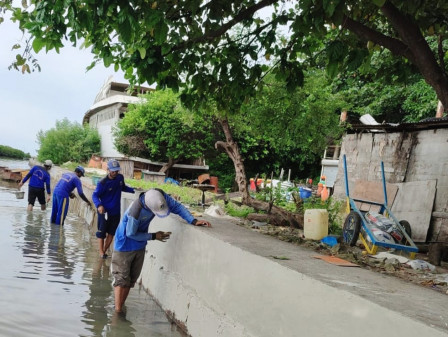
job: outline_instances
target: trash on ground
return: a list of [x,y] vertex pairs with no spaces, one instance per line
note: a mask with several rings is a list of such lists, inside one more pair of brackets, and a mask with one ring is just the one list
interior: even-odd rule
[[290,258],[283,256],[271,256],[272,258],[280,260],[290,260]]
[[261,222],[253,220],[252,221],[252,228],[255,229],[259,229],[260,227],[267,226],[267,222]]
[[436,269],[435,266],[423,260],[411,260],[406,263],[407,264],[410,266],[415,270],[426,270],[433,271]]
[[201,217],[203,214],[199,212],[192,210],[189,212],[195,217]]
[[317,256],[313,256],[314,258],[323,260],[323,261],[340,266],[347,267],[359,267],[359,265],[355,264],[345,260],[341,259],[337,257],[325,255],[321,255]]
[[403,256],[397,255],[387,252],[379,252],[378,254],[374,255],[368,255],[371,257],[377,259],[397,259],[400,263],[404,264],[408,262],[409,260],[409,259]]
[[335,246],[338,242],[337,238],[334,236],[333,236],[330,235],[323,238],[322,238],[321,242],[331,247]]
[[[369,228],[372,233],[375,237],[376,241],[385,243],[390,244],[395,244],[395,242],[392,236],[388,233],[378,228],[372,226],[372,227]],[[372,241],[369,236],[367,236],[367,240],[370,242],[372,242]]]
[[443,285],[448,285],[448,273],[444,274],[437,275],[436,279],[434,280],[438,282],[438,284]]
[[218,205],[211,205],[211,206],[206,209],[205,208],[204,214],[214,217],[227,218],[231,217],[230,216],[226,214],[225,210]]

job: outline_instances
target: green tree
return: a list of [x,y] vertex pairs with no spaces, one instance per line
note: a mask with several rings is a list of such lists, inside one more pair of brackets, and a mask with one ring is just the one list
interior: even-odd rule
[[131,105],[124,118],[120,120],[115,131],[115,144],[118,150],[124,154],[145,157],[158,161],[168,162],[161,168],[161,172],[166,172],[172,166],[180,161],[201,158],[207,149],[213,147],[214,136],[211,132],[210,119],[184,108],[179,100],[178,95],[167,89],[152,92],[144,96],[145,101],[138,104]]
[[415,67],[410,64],[399,63],[388,50],[373,50],[371,54],[370,63],[364,65],[355,71],[342,71],[332,83],[333,89],[346,99],[349,104],[351,114],[363,115],[368,113],[373,116],[379,121],[384,121],[393,123],[410,122],[415,122],[425,118],[434,116],[438,100],[435,92],[424,80]]
[[[258,92],[257,96],[242,106],[241,113],[229,117],[229,123],[234,139],[238,143],[247,176],[254,177],[257,173],[278,176],[281,168],[292,169],[292,179],[299,178],[313,177],[319,175],[321,158],[326,146],[339,140],[343,130],[339,123],[339,114],[341,110],[349,108],[350,104],[346,102],[341,94],[334,94],[330,82],[322,69],[306,72],[303,87],[290,92],[286,88],[284,82],[276,80],[274,76],[269,76],[265,78],[266,85]],[[221,158],[218,165],[214,164],[213,160],[208,160],[211,169],[219,171],[222,176],[221,169],[232,170],[226,160]],[[226,186],[231,187],[232,179],[226,177]]]
[[[411,62],[436,92],[444,106],[448,108],[448,87],[446,42],[448,11],[448,3],[443,1],[355,0],[306,0],[291,4],[288,0],[254,0],[168,1],[150,1],[144,4],[140,1],[119,2],[110,0],[96,1],[56,2],[48,0],[31,0],[28,8],[13,8],[10,1],[2,1],[2,8],[12,11],[12,19],[19,22],[20,28],[30,33],[34,51],[61,49],[66,38],[73,44],[83,40],[83,46],[92,47],[96,62],[102,60],[106,66],[121,67],[127,78],[174,88],[184,87],[183,96],[186,102],[201,100],[213,96],[220,107],[239,106],[246,98],[254,95],[257,84],[267,71],[266,60],[273,59],[276,63],[276,73],[284,79],[290,89],[302,84],[304,66],[315,63],[316,55],[325,55],[327,71],[332,77],[344,68],[353,70],[370,61],[371,51],[377,48],[389,50],[401,63]],[[16,63],[19,68],[28,63],[25,55],[19,54]],[[265,8],[271,8],[272,14],[266,19],[256,14]],[[282,30],[288,29],[288,36],[280,36]]]
[[[387,49],[402,62],[411,62],[436,92],[444,107],[448,108],[448,79],[445,58],[448,3],[432,1],[409,0],[405,2],[397,0],[373,0],[369,2],[357,0],[306,0],[297,2],[292,9],[288,0],[212,0],[207,2],[197,1],[150,1],[144,4],[139,1],[118,2],[109,0],[97,1],[58,2],[47,0],[31,0],[32,5],[26,9],[13,8],[13,20],[18,21],[21,29],[31,33],[33,51],[61,49],[66,38],[73,44],[83,40],[83,46],[91,47],[95,57],[92,66],[97,62],[123,70],[127,79],[133,82],[157,83],[160,87],[183,88],[181,98],[188,106],[213,100],[217,104],[225,141],[217,142],[217,146],[225,150],[234,164],[237,181],[244,200],[248,197],[243,158],[232,134],[228,118],[231,113],[239,112],[242,104],[255,95],[266,73],[271,70],[279,80],[284,81],[289,92],[303,84],[305,68],[324,55],[327,72],[332,78],[343,69],[355,70],[370,62],[371,51],[377,48]],[[273,12],[266,20],[255,14],[268,6]],[[18,62],[23,66],[28,58],[19,54]],[[436,49],[429,42],[435,34],[437,38]],[[289,30],[288,36],[281,36],[281,28]],[[272,59],[273,68],[266,65]]]
[[18,149],[13,148],[9,146],[4,145],[0,145],[0,157],[14,158],[17,159],[28,159],[31,157],[29,153],[25,153],[22,151]]
[[55,127],[47,131],[39,130],[37,137],[37,141],[40,147],[38,151],[38,160],[43,161],[50,158],[56,164],[61,164],[68,161],[83,162],[87,162],[93,153],[99,153],[100,149],[100,137],[97,130],[91,128],[87,125],[83,126],[76,122],[71,122],[65,117],[62,121],[56,121]]
[[344,99],[342,95],[333,93],[330,83],[324,72],[319,69],[305,72],[304,86],[289,93],[283,82],[271,77],[267,78],[265,86],[250,103],[243,105],[242,114],[247,121],[245,124],[239,122],[239,125],[245,125],[249,131],[260,141],[269,144],[268,151],[275,153],[276,158],[281,158],[280,165],[293,164],[299,169],[303,169],[310,164],[315,164],[320,160],[326,146],[339,139],[343,130],[339,124],[339,115],[341,110],[351,107]]

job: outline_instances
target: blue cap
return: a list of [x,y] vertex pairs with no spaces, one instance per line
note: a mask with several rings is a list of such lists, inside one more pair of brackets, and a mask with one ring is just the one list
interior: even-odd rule
[[112,159],[108,161],[107,166],[110,171],[119,171],[120,169],[120,165],[118,161],[114,159]]
[[75,168],[75,172],[81,172],[81,176],[84,176],[85,172],[85,170],[82,166],[78,166]]

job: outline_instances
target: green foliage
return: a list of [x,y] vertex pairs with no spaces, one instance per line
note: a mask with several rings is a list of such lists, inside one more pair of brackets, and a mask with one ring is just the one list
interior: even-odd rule
[[389,84],[385,83],[381,80],[377,80],[370,82],[366,82],[359,86],[351,86],[345,91],[338,91],[342,94],[345,94],[346,99],[350,102],[351,107],[350,112],[361,116],[365,114],[369,114],[376,118],[378,122],[396,123],[409,122],[417,122],[425,118],[434,117],[437,104],[437,96],[433,90],[424,80],[416,78],[409,81],[409,84],[399,84],[401,83]]
[[[18,69],[29,72],[31,45],[35,52],[54,50],[58,52],[67,38],[73,45],[82,40],[82,46],[91,48],[95,56],[91,66],[101,61],[107,66],[122,70],[131,83],[157,83],[159,88],[172,88],[189,107],[206,104],[212,99],[221,111],[246,114],[231,122],[239,127],[247,125],[248,129],[236,130],[235,138],[241,146],[249,173],[278,171],[280,167],[296,167],[307,172],[317,162],[326,144],[338,139],[337,116],[339,109],[348,108],[360,114],[369,112],[390,122],[402,121],[406,111],[411,112],[410,121],[426,115],[427,108],[420,110],[413,104],[412,95],[404,88],[393,88],[395,82],[413,86],[414,82],[405,83],[410,75],[420,74],[428,83],[432,83],[444,105],[448,106],[448,83],[446,79],[448,59],[446,36],[448,3],[440,1],[399,0],[351,1],[297,1],[278,0],[255,2],[251,0],[202,1],[155,1],[143,6],[140,1],[68,1],[32,0],[26,6],[11,8],[11,1],[5,9],[12,11],[12,17],[30,37],[28,47],[17,58]],[[160,156],[160,160],[179,158],[187,153],[193,157],[200,152],[195,136],[185,141],[183,134],[189,128],[172,120],[162,127],[155,120],[148,125],[136,117],[118,136],[118,147],[125,153],[137,153],[141,156]],[[259,92],[269,97],[277,106],[240,109]],[[328,77],[339,80],[343,76],[342,90],[329,91],[323,80],[324,67]],[[270,72],[283,87],[279,91],[264,80]],[[271,5],[270,17],[262,17],[259,11]],[[316,87],[297,94],[296,88],[303,85]],[[430,102],[430,96],[425,94],[422,102]],[[191,144],[191,149],[180,149],[181,145]],[[256,111],[266,113],[258,119]],[[171,134],[161,134],[165,127]],[[222,181],[231,181],[228,176]]]
[[350,112],[359,115],[370,114],[380,122],[384,121],[390,123],[415,122],[427,117],[434,116],[437,103],[437,97],[434,91],[422,78],[415,67],[409,64],[402,64],[393,57],[390,52],[382,51],[372,51],[369,64],[359,70],[341,74],[332,84],[334,91],[344,96],[350,107]]
[[255,193],[254,197],[258,200],[264,201],[272,203],[277,206],[281,207],[291,212],[296,212],[297,210],[296,206],[291,200],[291,193],[295,193],[299,190],[296,188],[289,188],[286,190],[281,188],[280,183],[279,186],[266,187],[260,190],[259,192]]
[[[255,2],[251,0],[237,0],[203,2],[199,1],[155,1],[143,6],[140,1],[119,2],[110,0],[96,1],[68,1],[32,0],[21,8],[8,1],[5,10],[11,11],[13,21],[17,21],[22,29],[30,34],[34,52],[54,50],[58,52],[67,38],[73,45],[82,40],[84,47],[91,47],[95,57],[93,64],[99,61],[124,71],[126,78],[134,82],[156,83],[162,88],[169,87],[176,91],[183,88],[182,97],[187,104],[201,103],[213,98],[221,109],[237,110],[246,99],[254,96],[261,81],[270,70],[292,91],[303,83],[303,72],[310,66],[325,67],[328,75],[333,78],[344,69],[352,71],[369,67],[373,51],[389,49],[399,64],[413,62],[427,82],[434,76],[434,87],[438,86],[440,100],[448,89],[445,79],[448,54],[444,52],[447,24],[448,3],[443,1],[398,0],[352,1],[295,1],[279,0]],[[28,71],[30,47],[17,60],[18,69]],[[442,49],[440,53],[431,41],[440,36]],[[271,12],[269,16],[260,13],[269,6]],[[274,69],[269,69],[267,61],[272,62]]]
[[206,150],[214,145],[213,136],[210,132],[210,120],[204,116],[200,116],[185,108],[181,104],[177,94],[168,89],[153,92],[145,96],[144,102],[130,106],[123,119],[119,121],[114,133],[115,137],[115,144],[118,150],[124,154],[150,158],[157,161],[167,161],[171,159],[176,161],[201,158]]
[[[126,179],[126,184],[141,191],[145,191],[152,188],[159,188],[161,189],[176,199],[187,205],[198,205],[198,201],[200,201],[202,197],[202,192],[197,189],[183,186],[179,186],[174,184],[160,184],[153,182],[142,180]],[[206,192],[206,194],[213,195]],[[138,193],[138,191],[135,192]]]
[[4,157],[18,159],[28,159],[31,157],[29,153],[24,153],[23,151],[4,145],[0,145],[0,157]]
[[249,214],[254,213],[254,209],[250,207],[246,206],[238,206],[231,202],[229,202],[225,205],[225,209],[227,213],[231,216],[243,218],[246,218]]
[[341,95],[332,93],[332,88],[323,71],[316,70],[305,72],[304,88],[298,88],[292,92],[288,92],[283,82],[278,81],[271,77],[266,78],[266,84],[256,97],[242,107],[242,114],[235,119],[240,118],[240,122],[234,124],[238,125],[235,138],[242,133],[252,136],[252,146],[247,150],[241,145],[241,153],[246,154],[246,159],[252,159],[253,154],[257,154],[255,165],[246,164],[248,173],[253,176],[257,173],[267,173],[274,172],[279,173],[281,168],[293,168],[296,174],[302,171],[306,172],[304,178],[310,174],[310,168],[315,165],[319,166],[319,162],[326,146],[338,140],[344,130],[339,125],[339,116],[340,110],[349,106]]
[[37,141],[40,146],[38,153],[38,160],[43,161],[50,158],[56,164],[61,164],[68,161],[81,162],[87,162],[90,158],[92,154],[99,153],[100,149],[100,137],[97,130],[91,128],[87,125],[83,126],[76,122],[71,122],[66,118],[60,121],[56,121],[55,127],[46,131],[40,130],[37,136]]
[[437,104],[437,97],[434,91],[423,79],[414,83],[408,88],[406,97],[403,103],[403,108],[406,112],[404,119],[404,121],[409,122],[417,122],[425,118],[434,117]]
[[232,189],[235,184],[235,172],[233,164],[231,160],[226,153],[216,153],[215,151],[214,155],[210,155],[206,157],[206,161],[209,166],[209,172],[211,176],[217,176],[219,179],[218,183],[221,190]]

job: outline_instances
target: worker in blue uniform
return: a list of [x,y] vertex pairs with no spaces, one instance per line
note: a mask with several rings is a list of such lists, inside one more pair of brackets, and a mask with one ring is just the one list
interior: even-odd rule
[[[46,210],[46,205],[50,200],[51,191],[50,184],[51,179],[49,172],[53,164],[51,160],[46,160],[43,166],[35,165],[28,173],[19,184],[19,190],[29,178],[28,195],[28,202],[27,211],[32,211],[35,203],[36,197],[41,206],[41,210]],[[45,188],[47,193],[47,198],[45,198]]]
[[81,166],[77,166],[73,172],[69,172],[62,174],[61,178],[56,185],[53,194],[51,222],[58,225],[63,225],[66,217],[69,205],[69,198],[73,199],[76,195],[72,192],[76,188],[79,196],[92,208],[92,205],[83,192],[81,179],[79,179],[85,175],[85,169]]
[[155,216],[161,217],[165,217],[172,213],[177,214],[190,224],[197,226],[203,226],[212,227],[208,221],[195,219],[191,213],[180,203],[160,189],[151,189],[146,192],[140,194],[138,199],[135,200],[126,211],[117,229],[115,237],[114,249],[112,257],[112,271],[114,278],[115,312],[122,312],[123,306],[128,296],[130,290],[135,284],[141,272],[143,265],[145,253],[145,248],[149,240],[156,240],[164,242],[170,237],[171,233],[160,231],[153,233],[148,232],[150,224]]
[[107,252],[112,242],[118,225],[120,221],[121,199],[121,193],[123,192],[134,193],[134,189],[126,185],[124,180],[124,176],[119,173],[120,169],[120,163],[116,160],[112,159],[107,162],[108,175],[98,182],[95,190],[92,195],[92,199],[98,212],[98,231],[95,233],[98,240],[100,257],[106,259],[108,256]]

